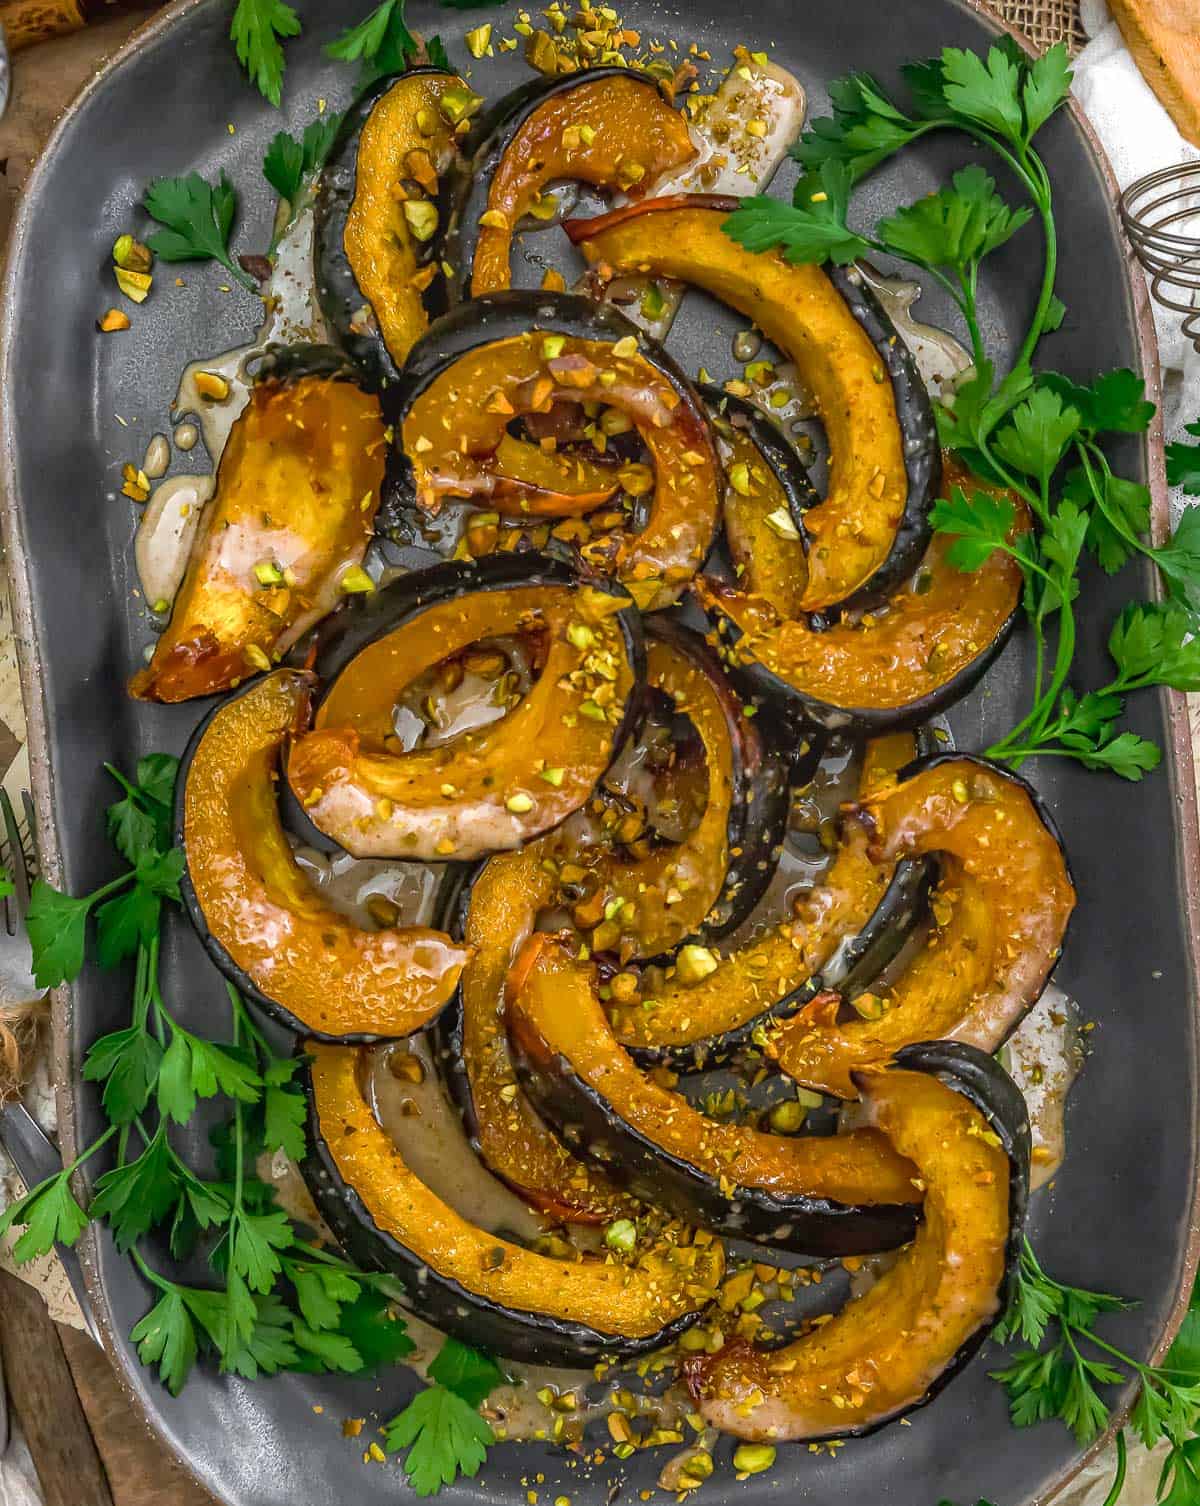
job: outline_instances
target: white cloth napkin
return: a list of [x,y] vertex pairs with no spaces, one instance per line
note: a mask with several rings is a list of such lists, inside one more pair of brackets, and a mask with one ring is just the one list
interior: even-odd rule
[[[1075,60],[1073,91],[1098,133],[1122,189],[1141,176],[1162,166],[1200,158],[1200,152],[1186,142],[1143,78],[1103,0],[1081,0],[1082,22],[1090,40]],[[1163,420],[1167,440],[1187,438],[1182,425],[1200,419],[1200,356],[1182,332],[1182,315],[1154,305],[1163,381]],[[1179,493],[1171,497],[1176,514],[1185,499]],[[1200,235],[1200,215],[1190,232]]]

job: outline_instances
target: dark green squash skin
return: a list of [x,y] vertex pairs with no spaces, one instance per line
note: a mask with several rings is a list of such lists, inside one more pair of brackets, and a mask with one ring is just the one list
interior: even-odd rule
[[[184,853],[185,865],[180,880],[180,890],[184,909],[207,954],[218,970],[239,992],[245,1000],[271,1019],[296,1035],[332,1042],[351,1044],[373,1044],[388,1038],[369,1033],[331,1035],[315,1031],[259,988],[212,934],[194,888],[187,863],[187,848],[185,840],[185,796],[188,771],[203,738],[214,718],[236,700],[258,688],[258,678],[254,677],[233,694],[217,697],[191,736],[180,760],[176,781],[173,812],[173,843]],[[286,781],[281,778],[279,787],[286,790]]]
[[[994,1058],[972,1046],[950,1041],[934,1041],[910,1045],[897,1053],[892,1064],[902,1069],[929,1073],[968,1099],[986,1118],[1010,1160],[1009,1227],[1001,1302],[1002,1314],[1014,1296],[1023,1244],[1029,1194],[1031,1135],[1025,1100],[1011,1079]],[[963,1345],[917,1402],[872,1424],[805,1438],[810,1444],[837,1438],[863,1438],[892,1424],[929,1403],[973,1359],[994,1328],[994,1319],[983,1324]],[[686,1380],[690,1367],[701,1368],[703,1356],[695,1360],[685,1358],[681,1367]]]
[[518,1034],[510,1030],[509,1041],[519,1084],[540,1115],[554,1128],[570,1152],[600,1168],[612,1181],[646,1203],[671,1210],[680,1217],[724,1235],[823,1258],[876,1252],[901,1246],[913,1237],[919,1212],[915,1205],[846,1205],[818,1197],[777,1195],[758,1187],[735,1187],[727,1194],[714,1176],[651,1141],[616,1113],[611,1103],[577,1075],[571,1063],[560,1055],[549,1062],[533,1061],[523,1048]]
[[[631,1057],[644,1067],[665,1066],[678,1073],[689,1074],[720,1067],[752,1043],[756,1030],[767,1028],[795,1014],[820,993],[831,989],[850,993],[868,985],[894,959],[925,912],[935,870],[932,860],[902,860],[897,865],[885,893],[860,931],[842,939],[830,963],[822,971],[737,1027],[684,1046],[626,1047]],[[938,746],[929,727],[918,731],[918,751]],[[452,1015],[456,1005],[453,1000],[440,1017],[438,1027]]]
[[476,120],[462,144],[462,153],[439,195],[439,214],[446,229],[441,252],[456,272],[446,291],[452,305],[469,299],[481,215],[485,212],[492,178],[514,135],[534,111],[550,98],[605,77],[623,76],[657,92],[657,84],[647,75],[639,75],[624,66],[590,67],[571,74],[535,77],[506,94]]
[[871,579],[831,611],[875,605],[915,572],[933,534],[929,515],[942,483],[941,450],[931,403],[914,358],[871,289],[862,280],[854,267],[829,266],[823,270],[872,344],[891,383],[904,454],[909,487],[902,517],[888,556]]
[[590,1366],[603,1357],[630,1357],[662,1348],[699,1320],[700,1311],[689,1313],[647,1337],[633,1340],[541,1313],[510,1308],[488,1300],[458,1282],[434,1271],[391,1235],[379,1229],[355,1189],[343,1179],[326,1142],[316,1110],[310,1069],[304,1068],[304,1086],[309,1108],[307,1131],[308,1151],[300,1169],[320,1214],[350,1258],[364,1269],[392,1273],[405,1284],[412,1309],[423,1319],[465,1343],[511,1359],[547,1365]]
[[[399,79],[415,72],[437,74],[451,81],[454,76],[429,66],[383,77],[348,107],[333,147],[322,171],[314,202],[314,255],[316,292],[322,312],[346,353],[359,367],[372,390],[387,386],[397,378],[397,368],[380,334],[355,331],[351,325],[355,315],[366,303],[346,254],[344,243],[345,226],[356,192],[358,147],[363,127],[377,103]],[[445,304],[443,279],[435,278],[424,300],[433,313],[440,313]]]
[[342,349],[328,345],[311,343],[294,345],[282,344],[270,344],[256,362],[252,375],[255,382],[276,382],[282,385],[287,385],[308,377],[323,377],[351,382],[356,385],[362,386],[362,372]]

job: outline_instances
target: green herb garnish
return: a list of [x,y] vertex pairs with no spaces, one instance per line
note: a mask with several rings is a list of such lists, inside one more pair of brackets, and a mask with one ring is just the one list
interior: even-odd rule
[[[1004,38],[985,57],[953,48],[902,69],[913,102],[901,109],[869,75],[852,75],[831,84],[832,117],[815,120],[791,150],[806,171],[790,204],[763,197],[747,199],[725,222],[726,232],[752,252],[778,248],[789,261],[848,263],[869,252],[899,256],[935,278],[953,298],[969,334],[974,365],[970,377],[936,406],[940,437],[975,473],[1020,495],[1037,523],[1035,534],[1011,541],[1014,509],[981,491],[957,489],[933,508],[933,527],[955,539],[948,557],[961,570],[977,570],[997,548],[1017,559],[1025,577],[1024,606],[1033,628],[1036,657],[1033,708],[987,755],[1018,767],[1028,756],[1062,756],[1136,780],[1161,760],[1157,746],[1120,726],[1127,693],[1152,685],[1192,689],[1200,672],[1200,649],[1187,640],[1200,610],[1200,506],[1187,509],[1172,537],[1156,548],[1147,541],[1151,499],[1145,486],[1115,473],[1101,444],[1106,435],[1144,432],[1154,411],[1135,372],[1118,369],[1085,386],[1031,364],[1038,342],[1061,324],[1065,310],[1054,293],[1057,239],[1050,180],[1032,139],[1067,97],[1071,76],[1065,47],[1057,46],[1034,61]],[[951,184],[879,220],[872,235],[852,228],[847,218],[853,190],[863,177],[898,150],[935,130],[963,131],[1005,164],[1029,198],[1029,206],[1009,207],[981,165],[957,171]],[[1085,552],[1112,574],[1138,554],[1154,562],[1171,598],[1169,606],[1137,602],[1123,613],[1109,636],[1116,672],[1109,684],[1079,696],[1069,685],[1076,649],[1075,604]],[[1000,376],[985,349],[976,295],[981,261],[1024,229],[1036,215],[1043,236],[1044,262],[1037,302],[1013,366]],[[1169,477],[1200,495],[1200,446],[1178,444],[1168,454]]]
[[257,88],[272,105],[279,107],[285,63],[280,39],[298,35],[302,28],[297,12],[282,0],[237,0],[230,31],[240,62]]
[[223,171],[214,185],[197,173],[175,178],[159,178],[152,181],[146,191],[143,202],[148,213],[164,228],[147,238],[147,246],[167,262],[217,260],[248,290],[257,294],[257,284],[233,261],[229,248],[229,240],[237,204],[236,191]]
[[[130,1022],[95,1041],[84,1058],[84,1079],[101,1085],[107,1128],[75,1160],[0,1213],[0,1236],[12,1226],[24,1227],[13,1251],[19,1264],[44,1254],[57,1242],[73,1245],[90,1222],[103,1222],[155,1293],[154,1303],[130,1334],[143,1363],[155,1367],[167,1388],[178,1394],[200,1353],[215,1355],[221,1370],[250,1379],[284,1370],[362,1372],[395,1363],[413,1350],[404,1322],[392,1315],[400,1284],[391,1276],[364,1272],[318,1246],[276,1205],[274,1189],[255,1172],[259,1155],[280,1150],[295,1160],[305,1152],[306,1102],[295,1081],[304,1059],[278,1056],[234,988],[227,984],[229,1040],[215,1041],[188,1031],[173,1014],[158,982],[163,906],[178,904],[183,855],[171,845],[171,814],[177,760],[157,753],[141,760],[133,780],[107,765],[123,794],[106,811],[109,836],[128,870],[77,900],[40,881],[34,885],[27,922],[36,978],[54,984],[72,980],[82,968],[94,916],[94,957],[104,965],[134,959]],[[460,1471],[475,1474],[492,1433],[474,1409],[502,1376],[490,1357],[449,1340],[428,1372],[435,1384],[397,1418],[395,1447],[411,1446],[407,1466],[420,1493],[433,1493]],[[172,1127],[189,1122],[202,1099],[227,1101],[231,1117],[214,1136],[215,1176],[197,1174],[171,1144]],[[154,1232],[166,1237],[172,1258],[183,1259],[203,1242],[215,1285],[190,1287],[153,1266],[142,1244]],[[77,1170],[103,1150],[115,1146],[115,1162],[97,1178],[89,1202],[81,1201],[72,1185]]]

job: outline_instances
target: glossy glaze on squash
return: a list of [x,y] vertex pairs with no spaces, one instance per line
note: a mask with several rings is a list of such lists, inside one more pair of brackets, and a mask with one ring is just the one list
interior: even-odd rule
[[515,291],[473,299],[435,323],[413,352],[396,397],[400,415],[398,431],[405,472],[401,489],[423,511],[436,514],[446,498],[468,498],[517,516],[578,512],[578,498],[546,491],[540,479],[501,473],[497,456],[520,454],[504,444],[510,425],[520,416],[548,414],[559,402],[594,402],[628,415],[648,452],[650,465],[618,470],[616,479],[642,497],[647,479],[653,482],[644,527],[621,529],[587,550],[588,567],[618,577],[645,612],[670,604],[693,577],[711,546],[718,519],[720,468],[708,419],[692,387],[667,355],[614,309],[571,295]]
[[667,1343],[695,1321],[720,1281],[724,1258],[718,1241],[694,1241],[689,1231],[671,1225],[632,1262],[594,1256],[561,1260],[542,1255],[469,1223],[415,1176],[372,1113],[361,1088],[355,1050],[312,1043],[309,1073],[311,1153],[303,1170],[319,1207],[354,1258],[370,1268],[392,1270],[404,1279],[416,1312],[467,1343],[510,1356],[550,1363],[588,1364],[606,1354],[635,1354]]
[[593,967],[576,961],[557,938],[542,934],[529,938],[516,958],[506,989],[508,1032],[520,1081],[534,1103],[572,1147],[642,1199],[718,1231],[823,1255],[860,1253],[900,1245],[912,1236],[919,1193],[914,1168],[873,1128],[836,1136],[783,1137],[707,1117],[635,1064],[613,1036],[597,994]]
[[801,610],[818,611],[845,601],[865,589],[888,590],[912,571],[929,541],[928,511],[937,489],[940,457],[929,402],[910,356],[867,290],[843,270],[787,263],[777,252],[749,253],[721,229],[736,200],[713,201],[702,197],[653,199],[597,219],[569,221],[566,228],[592,265],[623,274],[666,276],[697,285],[748,317],[796,364],[801,379],[812,394],[829,443],[830,463],[826,498],[804,516],[809,545]]
[[196,928],[217,965],[241,989],[293,1028],[324,1037],[402,1037],[428,1023],[451,997],[469,952],[443,933],[419,926],[365,931],[331,908],[305,878],[280,823],[275,792],[280,751],[290,734],[304,726],[314,685],[310,674],[281,669],[251,684],[239,696],[220,704],[195,735],[182,763],[177,804],[177,837],[187,861],[183,893]]
[[[844,985],[848,976],[871,976],[899,949],[920,912],[925,884],[920,863],[873,863],[867,856],[868,837],[859,822],[843,822],[836,856],[820,880],[797,901],[793,919],[771,927],[719,958],[716,969],[697,982],[681,982],[677,971],[668,970],[659,985],[647,986],[631,1005],[608,1004],[609,1019],[619,1042],[642,1063],[668,1062],[678,1070],[694,1070],[723,1060],[748,1041],[757,1028],[796,1011],[823,988]],[[897,734],[868,742],[859,779],[860,799],[892,785],[899,769],[913,758],[914,739],[908,734]]]
[[[286,383],[269,380],[255,384],[246,409],[234,423],[218,467],[216,493],[206,509],[168,627],[157,642],[151,663],[131,677],[130,694],[139,699],[174,702],[229,689],[280,655],[338,603],[340,577],[363,559],[380,497],[387,447],[378,399],[347,381],[302,375]],[[254,567],[272,565],[278,581],[264,585]]]
[[323,310],[345,348],[378,384],[393,379],[429,323],[424,297],[437,266],[423,267],[426,245],[415,236],[404,208],[420,187],[434,191],[454,153],[454,126],[439,105],[448,88],[463,88],[462,80],[437,70],[419,69],[379,82],[349,108],[321,177],[315,203],[318,296]]
[[943,867],[932,909],[936,924],[926,945],[898,978],[872,1001],[882,1012],[878,1019],[860,1018],[825,1000],[781,1025],[769,1048],[783,1070],[807,1087],[853,1098],[853,1072],[914,1042],[935,1039],[963,1041],[990,1053],[996,1051],[1041,994],[1060,953],[1076,897],[1060,841],[1029,787],[1018,777],[979,758],[947,755],[914,765],[893,789],[861,803],[850,815],[869,837],[868,855],[876,862],[936,853]]
[[[588,799],[625,733],[627,706],[639,678],[628,621],[620,620],[631,604],[626,596],[584,585],[558,584],[480,591],[427,605],[360,651],[342,670],[319,709],[315,729],[292,743],[287,778],[313,825],[355,856],[459,861],[515,847],[562,821]],[[398,751],[391,711],[404,688],[425,671],[482,639],[534,631],[544,634],[545,660],[533,685],[512,709],[485,727],[455,735],[432,747]]]
[[478,1154],[490,1170],[534,1206],[570,1223],[603,1223],[635,1211],[632,1202],[598,1171],[573,1156],[535,1111],[517,1083],[505,1027],[505,991],[508,972],[515,954],[534,930],[539,913],[554,901],[558,882],[546,864],[553,835],[511,853],[498,854],[481,867],[459,902],[467,907],[462,926],[446,921],[474,952],[463,972],[458,997],[438,1027],[447,1082]]
[[[936,1076],[929,1070],[896,1069],[863,1075],[859,1083],[869,1123],[917,1167],[924,1190],[923,1217],[912,1244],[863,1296],[789,1345],[766,1351],[737,1340],[714,1355],[684,1361],[685,1374],[704,1422],[740,1438],[765,1441],[802,1440],[867,1432],[919,1405],[972,1355],[1002,1310],[1007,1267],[1021,1229],[1028,1172],[1029,1132],[1023,1104],[1012,1085],[1004,1100],[1013,1117],[1008,1128]],[[944,1048],[934,1047],[930,1055],[935,1066],[952,1067]],[[971,1064],[982,1073],[987,1062]]]
[[474,241],[473,261],[469,268],[471,297],[510,288],[513,229],[538,201],[545,186],[560,181],[584,182],[601,189],[618,189],[640,198],[666,173],[683,167],[697,155],[683,115],[666,102],[653,79],[627,69],[605,68],[547,81],[538,79],[499,103],[473,134],[466,148],[471,178],[486,191],[486,204],[480,192],[465,199],[459,214],[486,213],[503,223],[465,227],[464,242]]
[[[751,561],[746,572],[747,589],[712,578],[699,578],[695,587],[698,600],[732,634],[728,652],[732,663],[766,673],[762,682],[798,698],[807,714],[824,725],[907,726],[925,720],[970,691],[1006,641],[1019,605],[1023,577],[1018,562],[997,549],[977,571],[961,572],[947,558],[954,537],[937,533],[913,577],[874,608],[816,630],[805,615],[790,615],[778,557],[788,550],[794,567],[803,557],[799,543],[779,540],[760,566]],[[739,500],[742,512],[758,514],[758,532],[771,532],[764,520],[782,504],[768,476],[759,495]],[[989,490],[948,455],[945,462],[943,494],[958,486]],[[1010,539],[1014,540],[1029,529],[1029,514],[1015,494],[1004,493],[1017,510]]]

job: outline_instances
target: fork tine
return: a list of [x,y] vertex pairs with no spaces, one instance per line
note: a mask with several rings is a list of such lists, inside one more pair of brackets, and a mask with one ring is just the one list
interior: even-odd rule
[[31,795],[28,790],[22,790],[21,798],[27,831],[27,845],[26,850],[29,856],[29,873],[31,878],[40,876],[41,870],[36,814]]
[[14,885],[17,917],[23,918],[29,906],[29,881],[25,854],[14,810],[7,791],[0,787],[0,809],[7,839],[8,857],[11,878]]

